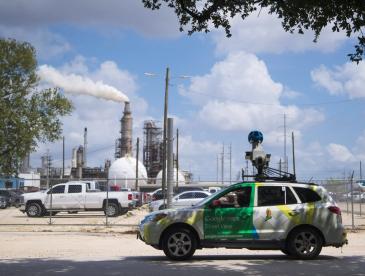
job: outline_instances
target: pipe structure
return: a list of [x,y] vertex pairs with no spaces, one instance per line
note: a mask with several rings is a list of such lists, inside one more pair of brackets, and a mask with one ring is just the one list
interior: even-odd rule
[[121,134],[120,153],[120,157],[123,157],[127,155],[132,157],[132,125],[133,121],[131,113],[130,104],[129,102],[125,102],[125,105],[122,119],[121,120]]

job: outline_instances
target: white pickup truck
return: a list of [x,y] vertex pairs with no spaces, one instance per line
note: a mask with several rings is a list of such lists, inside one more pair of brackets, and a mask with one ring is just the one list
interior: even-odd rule
[[20,211],[25,212],[30,217],[39,217],[48,214],[51,210],[53,215],[61,211],[75,212],[82,211],[104,211],[105,214],[109,216],[116,216],[124,214],[133,206],[133,196],[131,192],[108,192],[101,192],[89,189],[87,183],[82,182],[74,181],[55,185],[49,190],[32,193],[24,194],[24,205],[20,206]]

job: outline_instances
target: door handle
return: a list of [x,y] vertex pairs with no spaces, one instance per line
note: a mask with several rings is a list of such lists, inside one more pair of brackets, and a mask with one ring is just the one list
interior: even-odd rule
[[302,209],[298,209],[300,210],[293,210],[288,213],[290,216],[295,216],[300,214],[305,210]]

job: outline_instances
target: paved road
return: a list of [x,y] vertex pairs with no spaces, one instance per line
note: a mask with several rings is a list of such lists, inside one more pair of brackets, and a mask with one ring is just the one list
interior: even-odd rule
[[0,275],[8,276],[17,275],[35,275],[39,276],[58,275],[78,275],[82,276],[119,275],[127,276],[132,275],[147,276],[156,275],[162,276],[195,275],[203,276],[224,275],[316,275],[365,275],[365,258],[362,256],[347,256],[341,257],[323,256],[317,260],[304,262],[300,261],[289,260],[285,257],[281,255],[248,255],[239,256],[233,255],[226,255],[206,256],[202,255],[195,257],[191,262],[175,263],[167,261],[164,257],[156,256],[129,257],[116,260],[92,261],[82,261],[78,262],[63,260],[40,260],[36,259],[22,260],[18,260],[14,262],[2,263],[0,267]]
[[163,276],[196,275],[203,276],[226,275],[313,275],[365,275],[365,232],[349,233],[350,245],[343,248],[343,253],[340,249],[330,248],[325,248],[319,259],[311,261],[301,261],[289,259],[278,251],[259,251],[216,249],[206,249],[197,251],[193,259],[187,262],[172,262],[167,260],[161,251],[156,250],[137,240],[134,235],[71,233],[18,233],[2,232],[0,251],[0,276],[21,275],[28,276],[69,275],[83,275],[87,276],[114,275]]

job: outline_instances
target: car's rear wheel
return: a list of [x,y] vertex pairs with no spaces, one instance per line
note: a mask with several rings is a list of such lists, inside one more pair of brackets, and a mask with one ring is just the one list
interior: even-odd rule
[[26,212],[29,217],[38,217],[42,216],[42,209],[39,203],[33,202],[34,203],[29,203],[26,208]]
[[192,257],[196,249],[197,245],[197,241],[195,236],[189,229],[183,228],[173,228],[163,235],[162,246],[164,252],[167,257],[173,260],[177,260],[179,261],[188,259]]
[[105,205],[104,210],[105,215],[107,215],[109,217],[114,217],[118,216],[119,212],[119,208],[117,204],[113,202],[111,202],[109,203],[107,204],[109,205]]
[[160,210],[162,210],[166,209],[167,205],[166,207],[166,204],[164,204],[160,206],[159,209]]
[[295,229],[290,235],[288,242],[288,253],[294,257],[301,259],[313,259],[317,257],[320,253],[322,249],[323,243],[323,239],[316,230],[310,227],[300,227],[302,228]]

